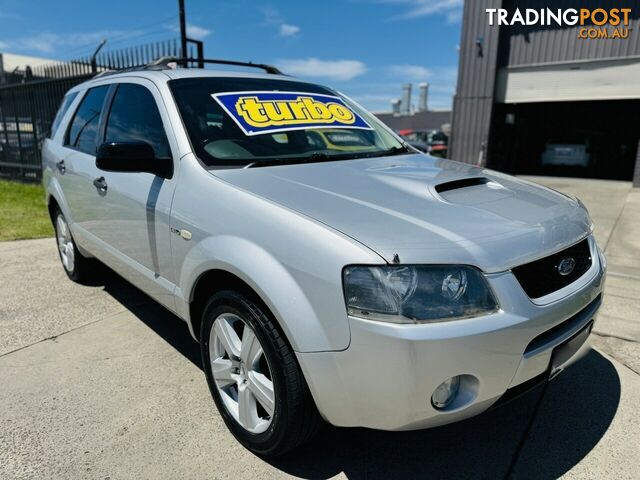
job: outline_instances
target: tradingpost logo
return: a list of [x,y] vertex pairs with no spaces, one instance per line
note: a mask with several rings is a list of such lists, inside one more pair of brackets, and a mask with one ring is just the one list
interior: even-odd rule
[[631,30],[629,26],[632,8],[613,8],[609,9],[601,8],[578,8],[556,9],[548,8],[534,9],[530,8],[522,9],[517,8],[512,11],[507,9],[487,8],[486,13],[488,17],[489,25],[533,25],[566,27],[579,26],[577,38],[584,39],[627,39]]

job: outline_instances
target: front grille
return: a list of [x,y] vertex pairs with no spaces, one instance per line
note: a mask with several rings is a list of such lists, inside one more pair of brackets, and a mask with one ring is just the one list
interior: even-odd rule
[[[513,268],[512,270],[519,283],[530,298],[536,299],[558,290],[572,283],[587,272],[592,264],[592,260],[588,240],[586,239],[562,251],[542,259]],[[571,259],[575,262],[573,270],[562,276],[560,272],[561,262],[566,259]]]

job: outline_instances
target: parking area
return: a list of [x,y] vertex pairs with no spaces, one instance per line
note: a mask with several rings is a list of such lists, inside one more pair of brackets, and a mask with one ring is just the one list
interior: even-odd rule
[[418,432],[390,433],[359,429],[325,428],[310,444],[282,458],[267,461],[248,452],[231,437],[213,404],[201,369],[198,345],[188,336],[187,325],[115,275],[106,273],[102,281],[92,286],[79,286],[69,281],[60,267],[53,238],[0,243],[0,478],[154,478],[232,479],[297,477],[317,479],[332,478],[582,478],[637,478],[640,460],[640,191],[627,182],[531,177],[535,181],[581,197],[595,221],[597,239],[608,257],[609,269],[605,299],[588,354],[551,383],[503,407],[458,424]]

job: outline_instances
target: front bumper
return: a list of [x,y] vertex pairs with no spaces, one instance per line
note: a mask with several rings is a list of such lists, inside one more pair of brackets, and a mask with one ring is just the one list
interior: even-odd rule
[[[458,421],[485,411],[507,393],[549,371],[553,350],[590,324],[600,304],[605,276],[605,263],[594,241],[590,239],[593,263],[589,271],[570,286],[534,302],[528,298],[511,272],[486,275],[501,305],[501,310],[494,314],[476,318],[447,322],[412,325],[403,325],[371,321],[350,317],[351,344],[345,351],[335,352],[297,353],[298,359],[319,411],[328,422],[337,426],[360,426],[385,430],[405,430],[425,428]],[[455,375],[464,375],[458,400],[444,410],[435,410],[430,401],[432,393],[440,383]]]

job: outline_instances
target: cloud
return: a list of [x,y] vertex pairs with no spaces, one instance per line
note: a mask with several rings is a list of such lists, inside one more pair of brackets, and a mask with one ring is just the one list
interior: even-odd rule
[[[413,104],[417,102],[417,83],[424,81],[424,77],[412,79],[406,77],[406,65],[393,65],[385,67],[381,67],[379,76],[377,68],[369,77],[376,79],[370,82],[364,81],[356,81],[342,87],[341,91],[353,98],[371,111],[380,112],[390,112],[392,101],[402,97],[402,84],[409,81],[414,83]],[[428,103],[429,109],[451,109],[457,77],[457,66],[431,66],[427,69],[431,72],[428,78],[429,86],[429,94]],[[400,67],[404,70],[397,70],[404,75],[396,76],[393,72],[396,67]]]
[[[393,90],[389,88],[389,93],[382,93],[378,94],[374,93],[360,93],[356,92],[348,96],[369,110],[375,112],[389,111],[393,101],[400,97],[399,93],[394,94]],[[350,94],[347,90],[345,93]]]
[[10,49],[16,51],[36,52],[45,54],[54,52],[61,48],[73,47],[77,51],[77,47],[97,45],[102,39],[111,37],[134,36],[140,32],[131,32],[102,30],[102,31],[61,34],[49,33],[41,33],[33,36],[23,37],[11,40],[0,41],[4,49]]
[[463,0],[381,0],[381,3],[385,3],[396,4],[405,6],[405,11],[394,18],[399,19],[410,19],[438,14],[445,15],[446,19],[448,23],[455,23],[459,22],[462,16]]
[[388,68],[392,75],[408,80],[415,80],[424,81],[433,74],[428,68],[418,65],[404,64],[402,65],[394,65]]
[[305,59],[286,59],[280,60],[276,63],[285,73],[307,77],[322,78],[338,81],[343,81],[350,80],[365,73],[367,69],[365,64],[356,60],[321,60],[317,58],[309,58]]
[[374,112],[391,111],[391,102],[401,97],[401,85],[395,82],[389,83],[374,83],[356,82],[345,86],[339,90],[362,105],[367,109]]
[[278,26],[278,36],[283,37],[290,37],[295,36],[299,33],[301,29],[298,25],[294,25],[286,22],[284,16],[276,9],[270,6],[265,6],[260,9],[263,17],[263,24],[269,27]]
[[461,22],[462,21],[463,13],[462,8],[455,10],[450,10],[446,15],[446,19],[447,23],[452,24],[457,24]]
[[[107,46],[113,43],[118,44],[131,39],[153,33],[153,31],[137,29],[128,31],[120,30],[104,30],[89,32],[76,32],[61,34],[45,32],[30,36],[26,36],[9,40],[0,38],[0,49],[35,54],[51,54],[56,53],[63,56],[82,54],[90,54],[103,38],[108,40]],[[187,24],[187,36],[196,39],[203,39],[214,32],[204,27],[192,24]],[[160,28],[167,28],[173,31],[179,31],[179,27],[175,25],[167,25]]]
[[[193,24],[187,23],[186,26],[186,31],[187,37],[192,38],[197,40],[201,40],[213,33],[213,30]],[[166,26],[176,33],[180,33],[180,29],[178,25],[172,25],[174,24]]]
[[279,36],[286,37],[293,36],[297,35],[300,31],[300,27],[299,27],[295,25],[285,24],[284,23],[280,25],[279,34]]
[[0,18],[15,19],[17,19],[22,18],[18,15],[13,13],[8,13],[5,11],[0,10]]
[[188,37],[193,38],[199,40],[203,39],[214,32],[210,29],[199,26],[192,24],[187,24],[186,27]]
[[278,10],[270,6],[266,6],[259,9],[261,10],[263,16],[263,20],[266,25],[271,25],[280,24],[284,22],[283,17]]

